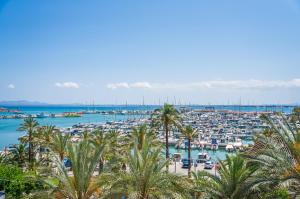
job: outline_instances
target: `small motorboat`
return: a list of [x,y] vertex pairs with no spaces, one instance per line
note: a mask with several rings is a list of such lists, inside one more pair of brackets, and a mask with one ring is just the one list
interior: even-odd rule
[[234,147],[233,144],[227,144],[225,149],[226,149],[227,152],[233,152],[234,151]]
[[198,156],[197,162],[199,163],[203,163],[210,160],[212,158],[207,154],[209,153],[201,152],[203,153],[199,153]]

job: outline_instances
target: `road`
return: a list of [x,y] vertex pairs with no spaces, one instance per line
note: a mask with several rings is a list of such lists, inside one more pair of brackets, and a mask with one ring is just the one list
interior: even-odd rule
[[[169,167],[169,171],[172,172],[185,175],[188,175],[188,169],[183,169],[182,167],[182,163],[180,162],[176,162],[176,166],[174,162],[172,162],[172,163]],[[215,167],[211,169],[204,169],[204,163],[198,163],[197,167],[192,166],[191,171],[197,172],[198,171],[202,171],[204,170],[214,175],[218,175],[217,170],[215,170]]]

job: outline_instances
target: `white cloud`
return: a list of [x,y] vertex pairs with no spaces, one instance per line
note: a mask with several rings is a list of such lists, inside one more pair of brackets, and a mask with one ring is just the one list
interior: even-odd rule
[[131,83],[123,82],[119,82],[121,83],[117,83],[107,84],[107,88],[112,89],[127,88],[125,89],[134,88],[152,88],[151,84],[148,82],[139,82]]
[[126,88],[126,89],[133,88],[152,88],[152,85],[148,82],[141,82],[129,83],[125,82],[121,82],[119,83],[115,83],[109,84],[108,83],[107,88],[111,89],[115,89]]
[[14,89],[15,87],[15,85],[13,84],[9,84],[8,87],[10,89]]
[[125,88],[129,88],[129,84],[125,82],[121,82],[121,83],[108,84],[107,87],[108,88],[112,89]]
[[288,80],[257,80],[253,79],[249,80],[223,80],[205,81],[185,83],[157,83],[141,82],[129,83],[125,82],[108,84],[106,88],[113,89],[120,89],[124,88],[128,89],[132,88],[132,89],[136,88],[153,89],[176,89],[180,90],[187,89],[196,89],[194,90],[203,89],[257,89],[261,89],[284,88],[300,88],[300,78],[296,79]]
[[152,87],[149,82],[135,82],[137,83],[133,83],[129,85],[131,88],[152,88]]
[[56,83],[55,84],[56,87],[65,88],[77,88],[75,89],[79,88],[79,84],[74,82],[60,82],[62,83],[58,82]]

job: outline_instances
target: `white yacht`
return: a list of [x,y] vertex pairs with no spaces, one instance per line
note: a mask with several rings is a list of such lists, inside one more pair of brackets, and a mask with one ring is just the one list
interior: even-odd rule
[[197,162],[199,163],[203,163],[210,160],[212,158],[207,154],[209,153],[203,152],[202,152],[198,154],[198,157]]

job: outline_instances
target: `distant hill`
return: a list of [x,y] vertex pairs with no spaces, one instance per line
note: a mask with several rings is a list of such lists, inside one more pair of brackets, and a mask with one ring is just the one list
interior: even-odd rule
[[33,101],[21,100],[17,100],[15,101],[0,101],[0,106],[38,106],[47,105],[49,104],[41,102]]

